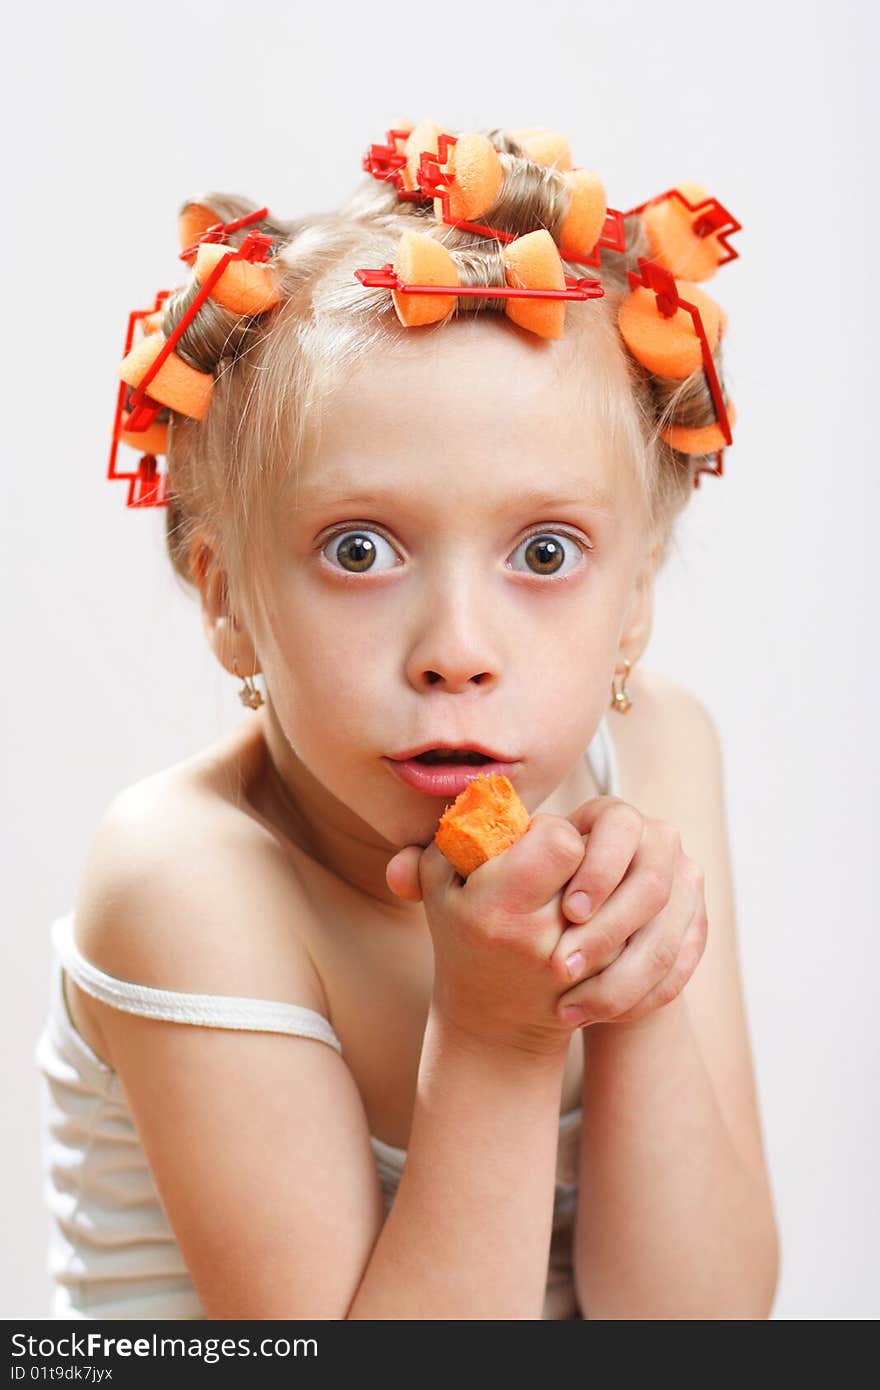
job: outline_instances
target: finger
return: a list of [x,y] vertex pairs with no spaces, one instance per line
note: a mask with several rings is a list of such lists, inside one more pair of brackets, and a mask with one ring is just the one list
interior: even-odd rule
[[422,898],[438,898],[452,889],[457,885],[460,892],[463,888],[463,880],[432,839],[426,847],[420,849],[417,861],[420,889]]
[[602,795],[586,800],[577,808],[567,818],[582,835],[590,833],[597,819],[611,806],[618,804],[626,804],[621,797],[614,795]]
[[682,874],[674,879],[672,892],[666,905],[651,921],[630,936],[625,948],[610,966],[568,991],[559,1000],[559,1010],[576,1005],[582,1009],[584,1022],[611,1021],[632,1009],[676,967],[685,933],[696,911],[698,896],[696,885]]
[[391,891],[404,900],[419,902],[422,897],[419,873],[419,861],[422,851],[420,846],[409,845],[396,852],[388,862],[385,873],[387,885]]
[[584,851],[583,840],[566,817],[539,812],[532,816],[528,830],[508,848],[479,866],[467,879],[466,892],[476,907],[483,897],[515,915],[534,913],[551,901],[563,888],[582,860]]
[[634,1022],[647,1016],[671,1001],[679,995],[697,968],[705,949],[708,925],[705,913],[699,906],[684,936],[678,958],[670,972],[649,991],[647,995],[630,1010],[616,1018],[614,1022]]
[[594,913],[622,881],[641,843],[645,827],[645,819],[636,808],[619,798],[604,797],[584,804],[570,821],[581,834],[580,825],[588,825],[586,849],[581,863],[566,888],[562,907],[567,920],[582,923]]
[[[661,912],[670,899],[680,852],[680,840],[674,830],[671,835],[655,834],[642,840],[621,883],[584,926],[573,926],[564,931],[554,949],[551,965],[562,979],[588,977],[607,968],[619,954],[627,939]],[[573,955],[583,958],[569,963]],[[582,870],[578,870],[574,879],[579,878]]]

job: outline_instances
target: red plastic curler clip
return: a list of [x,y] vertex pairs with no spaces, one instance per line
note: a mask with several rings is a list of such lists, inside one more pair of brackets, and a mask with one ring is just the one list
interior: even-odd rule
[[704,472],[720,478],[723,474],[723,467],[722,462],[723,450],[718,450],[715,456],[717,466],[713,469],[705,465],[699,465],[694,475],[693,484],[694,489],[699,488],[700,484],[700,474]]
[[[267,260],[273,237],[252,230],[238,248],[232,248],[218,260],[217,264],[201,285],[198,292],[134,390],[123,380],[119,385],[108,468],[107,480],[126,479],[129,483],[126,505],[132,507],[167,506],[166,474],[158,472],[155,454],[145,452],[134,472],[116,471],[116,458],[121,433],[128,434],[146,432],[166,407],[147,393],[147,388],[209,295],[228,264],[236,260],[260,262]],[[132,348],[136,324],[159,310],[172,291],[164,290],[157,293],[154,305],[149,309],[130,311],[123,356],[127,356]],[[211,227],[199,241],[224,242],[229,232],[265,216],[267,207],[236,221]],[[198,242],[181,255],[185,259],[190,251],[198,252]],[[129,412],[122,428],[125,409]]]
[[421,189],[407,190],[404,184],[401,171],[407,166],[407,153],[400,147],[411,133],[409,129],[391,129],[385,132],[387,144],[371,143],[362,157],[362,169],[381,181],[388,181],[394,183],[398,199],[409,201],[423,201],[423,195]]
[[565,276],[566,285],[564,290],[523,288],[494,286],[469,286],[414,284],[403,283],[394,270],[390,262],[379,268],[363,268],[354,271],[355,276],[367,287],[386,288],[405,293],[420,293],[440,295],[487,297],[508,297],[577,300],[584,300],[602,297],[605,291],[600,281],[590,278]]
[[[148,452],[142,456],[135,471],[116,471],[116,459],[127,396],[131,388],[121,380],[118,389],[107,480],[125,480],[130,483],[125,505],[132,507],[167,506],[165,474],[158,473],[156,457]],[[139,411],[132,410],[125,422],[125,432],[145,432],[162,409],[161,404],[147,397]],[[172,291],[166,290],[157,293],[153,306],[149,309],[131,311],[129,315],[123,357],[127,355],[133,345],[135,326],[138,322],[158,312]]]

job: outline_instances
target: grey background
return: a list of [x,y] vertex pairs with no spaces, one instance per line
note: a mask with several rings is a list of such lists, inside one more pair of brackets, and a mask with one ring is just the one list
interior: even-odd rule
[[723,739],[742,962],[761,1104],[784,1250],[776,1318],[866,1318],[878,1316],[877,1043],[876,772],[878,462],[868,416],[876,368],[876,187],[869,187],[867,129],[877,118],[876,86],[867,87],[877,22],[867,3],[805,4],[570,4],[416,7],[387,2],[357,14],[328,6],[154,0],[149,9],[92,4],[12,11],[2,96],[4,372],[3,565],[6,806],[3,841],[7,910],[3,977],[2,1316],[47,1316],[48,1300],[33,1047],[46,1010],[50,920],[71,904],[91,835],[107,803],[120,788],[201,748],[243,718],[235,684],[207,652],[196,609],[178,592],[163,554],[162,513],[126,510],[123,485],[104,481],[127,311],[181,278],[174,231],[178,203],[211,188],[243,192],[286,217],[336,205],[361,178],[360,154],[398,118],[432,118],[454,129],[542,125],[568,133],[575,163],[599,170],[612,207],[628,208],[685,177],[705,182],[742,221],[735,260],[707,287],[730,313],[726,376],[739,416],[723,479],[704,477],[658,590],[655,633],[644,661],[691,687],[712,710]]

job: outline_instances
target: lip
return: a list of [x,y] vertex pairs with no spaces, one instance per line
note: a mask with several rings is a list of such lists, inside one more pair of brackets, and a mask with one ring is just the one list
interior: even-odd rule
[[504,762],[494,761],[481,764],[451,766],[421,764],[412,758],[400,759],[386,756],[384,760],[398,779],[407,785],[426,795],[454,799],[472,781],[478,777],[496,773],[510,777],[520,762]]

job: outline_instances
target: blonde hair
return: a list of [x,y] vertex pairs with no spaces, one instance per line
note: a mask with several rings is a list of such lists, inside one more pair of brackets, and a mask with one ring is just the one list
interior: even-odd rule
[[[190,592],[196,585],[192,543],[201,527],[207,527],[219,562],[242,601],[250,602],[275,499],[311,443],[323,403],[363,356],[444,328],[444,323],[413,329],[399,323],[387,289],[363,287],[354,269],[393,261],[402,231],[414,227],[438,239],[456,255],[462,284],[503,283],[498,242],[439,222],[431,204],[400,200],[393,186],[368,174],[340,210],[284,223],[271,215],[254,225],[274,238],[274,264],[282,303],[262,316],[240,317],[208,299],[176,345],[180,357],[216,378],[211,407],[201,422],[171,411],[168,452],[167,546],[174,570]],[[564,261],[567,274],[599,277],[606,293],[599,300],[568,301],[560,368],[590,372],[607,441],[628,455],[640,484],[646,528],[659,542],[659,565],[666,559],[674,522],[691,497],[696,469],[708,457],[679,453],[659,437],[667,425],[698,427],[714,422],[716,414],[702,367],[683,381],[654,376],[628,353],[617,330],[617,310],[640,256],[651,256],[640,214],[625,218],[626,253],[603,251],[601,268]],[[482,216],[487,225],[516,234],[556,225],[564,212],[554,171],[527,160],[514,140],[498,129],[485,132],[499,153],[507,175],[497,203]],[[184,203],[206,205],[225,222],[254,212],[259,205],[233,194],[209,193]],[[194,278],[166,301],[162,332],[171,333],[200,287]],[[453,314],[505,311],[504,298],[458,297]],[[723,391],[720,344],[713,357]],[[230,235],[230,243],[238,246],[251,227]]]

